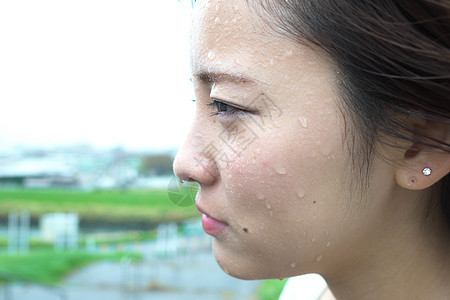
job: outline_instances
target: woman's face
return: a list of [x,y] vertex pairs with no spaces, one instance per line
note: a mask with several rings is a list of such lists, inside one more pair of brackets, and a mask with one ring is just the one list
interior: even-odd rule
[[[213,248],[217,261],[226,272],[234,276],[248,279],[285,277],[312,272],[326,272],[345,263],[345,257],[364,247],[365,240],[367,248],[377,232],[376,225],[385,208],[378,202],[355,205],[359,193],[350,191],[352,173],[344,129],[344,119],[339,109],[340,100],[337,94],[337,71],[325,56],[307,47],[272,33],[244,1],[203,0],[196,4],[191,43],[192,70],[196,96],[196,115],[189,136],[176,158],[174,170],[181,179],[197,181],[201,186],[195,204],[205,215],[203,219],[205,231],[214,236]],[[371,185],[383,184],[389,190],[389,181],[381,179]],[[375,198],[382,199],[385,192],[379,190]],[[375,165],[376,170],[384,167]]]

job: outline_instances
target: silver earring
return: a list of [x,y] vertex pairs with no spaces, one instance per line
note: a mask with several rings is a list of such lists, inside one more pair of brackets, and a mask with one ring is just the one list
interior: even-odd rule
[[425,176],[429,176],[431,173],[431,169],[427,167],[422,170],[424,171],[422,171]]

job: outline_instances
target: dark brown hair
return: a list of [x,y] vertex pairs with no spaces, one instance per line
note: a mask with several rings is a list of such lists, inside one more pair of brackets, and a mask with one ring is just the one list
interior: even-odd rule
[[[354,127],[352,150],[360,171],[367,175],[370,168],[370,158],[375,151],[376,142],[386,142],[386,136],[408,140],[417,145],[423,145],[436,151],[450,152],[448,141],[438,139],[408,126],[404,121],[407,116],[441,123],[450,127],[450,5],[449,1],[428,0],[270,0],[254,1],[270,16],[269,24],[273,30],[299,42],[322,49],[329,54],[340,72],[338,77],[342,85],[341,91],[346,115],[350,117]],[[435,188],[438,193],[443,210],[450,225],[450,177],[448,173]]]

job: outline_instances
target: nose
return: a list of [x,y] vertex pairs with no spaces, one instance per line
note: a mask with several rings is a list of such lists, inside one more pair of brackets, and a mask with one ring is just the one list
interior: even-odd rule
[[211,148],[214,147],[214,143],[206,141],[206,139],[198,134],[195,133],[193,128],[186,139],[183,145],[178,152],[175,158],[173,167],[175,175],[182,181],[187,181],[196,182],[203,186],[211,185],[216,181],[219,176],[219,172],[215,162],[213,152]]

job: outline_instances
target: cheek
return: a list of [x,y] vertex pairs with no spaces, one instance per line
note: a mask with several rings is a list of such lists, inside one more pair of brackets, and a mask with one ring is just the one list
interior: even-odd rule
[[[292,222],[296,225],[305,228],[304,223],[308,223],[310,227],[320,222],[320,216],[337,204],[335,200],[337,189],[340,184],[340,168],[338,162],[344,159],[339,138],[329,136],[321,132],[315,132],[314,137],[303,135],[297,132],[287,137],[267,137],[260,139],[234,159],[230,167],[222,173],[224,185],[227,192],[227,205],[232,208],[236,214],[241,214],[246,216],[239,219],[239,223],[257,223],[259,227],[282,220],[284,226],[293,226],[287,222]],[[296,135],[298,139],[288,138]]]
[[[248,149],[235,159],[232,165],[223,174],[223,179],[227,193],[228,205],[243,214],[247,215],[244,221],[249,222],[254,220],[260,225],[266,223],[270,223],[282,219],[297,219],[298,215],[295,213],[296,207],[303,207],[307,204],[305,195],[306,193],[306,186],[299,180],[296,168],[288,158],[279,156],[281,150],[269,145],[260,143],[249,149]],[[290,217],[291,213],[296,216]]]

